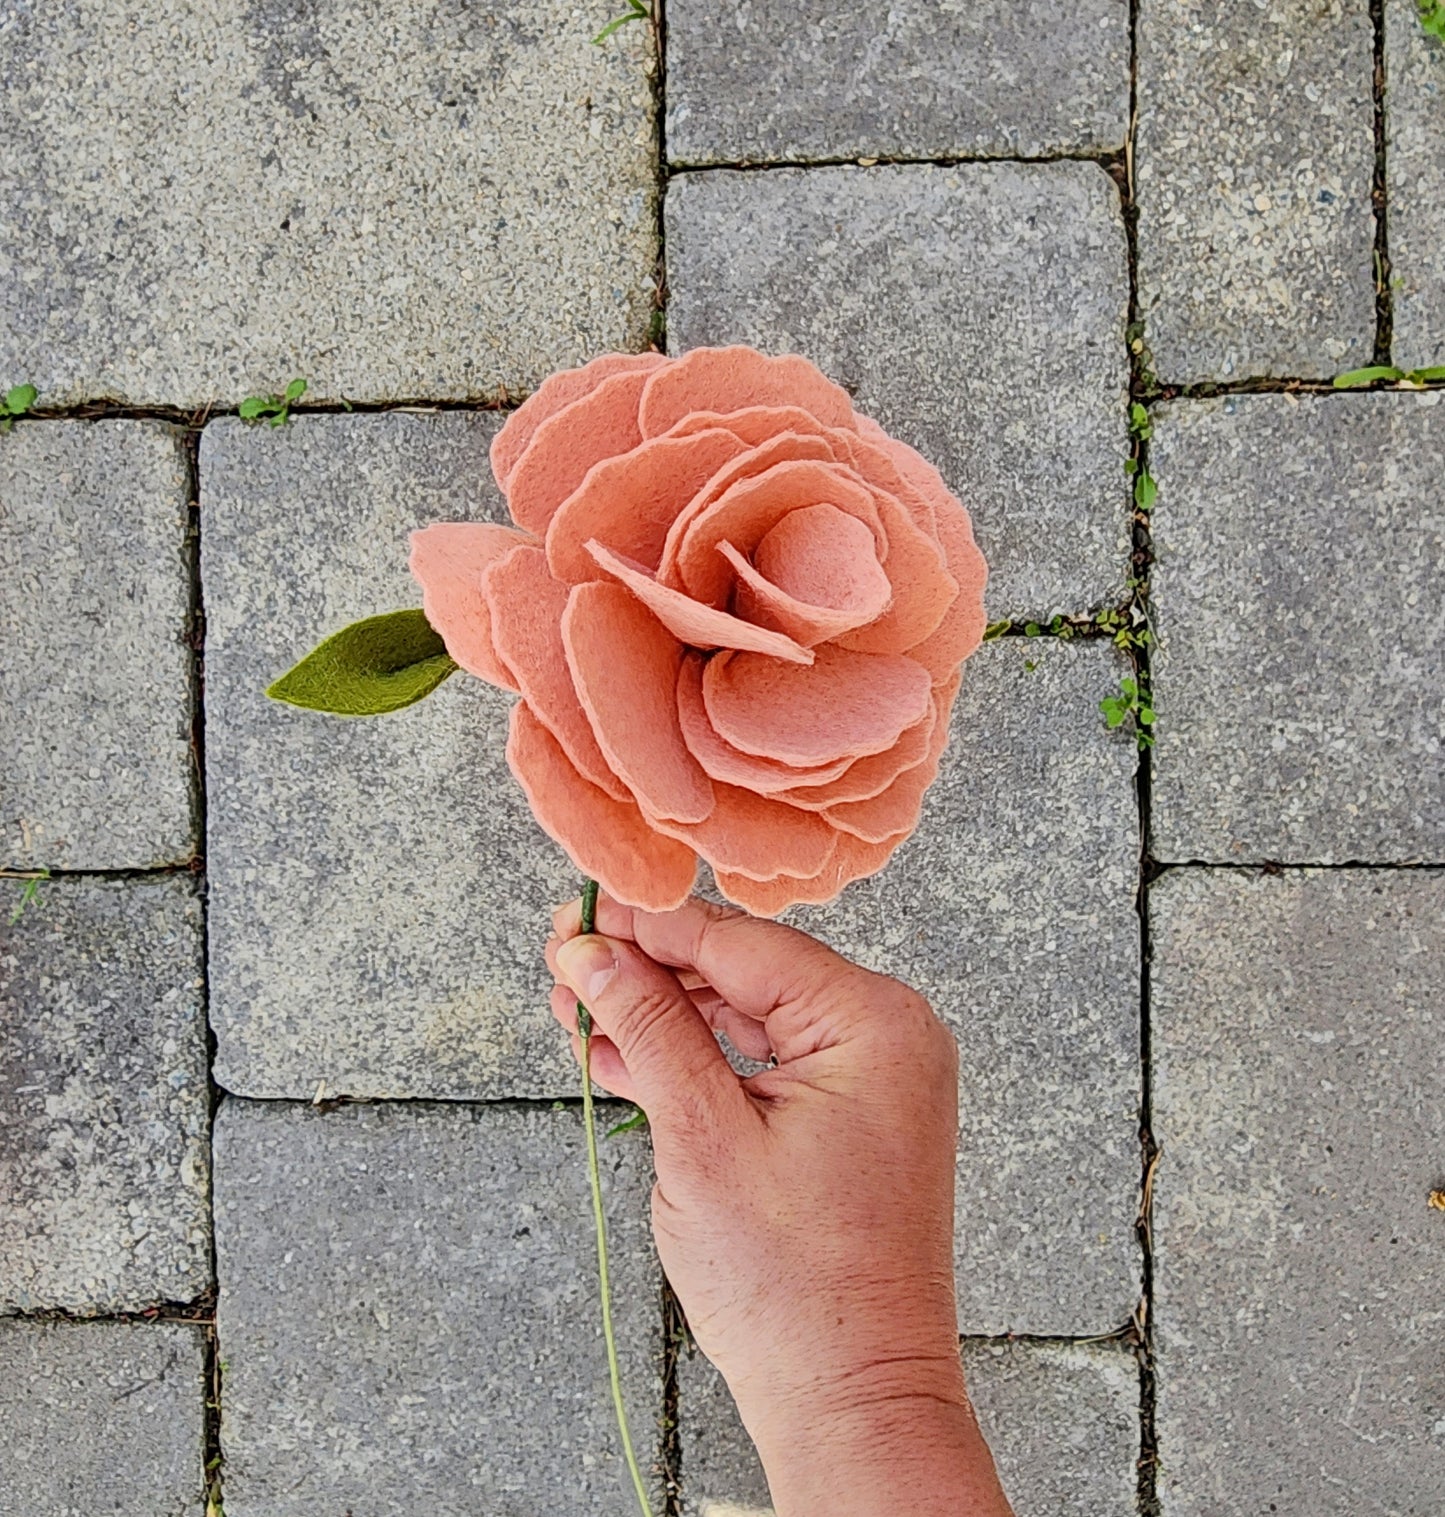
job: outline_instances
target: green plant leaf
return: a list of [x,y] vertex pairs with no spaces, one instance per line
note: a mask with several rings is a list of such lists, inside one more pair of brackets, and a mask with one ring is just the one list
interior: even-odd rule
[[1157,484],[1147,470],[1141,470],[1135,478],[1134,499],[1136,507],[1143,512],[1149,511],[1157,498]]
[[251,396],[242,400],[237,411],[242,420],[252,420],[256,419],[271,407],[271,402],[264,397],[258,396]]
[[645,1112],[638,1106],[633,1111],[630,1116],[617,1123],[606,1131],[605,1137],[609,1139],[619,1135],[648,1125],[648,1119]]
[[987,642],[1000,638],[1009,630],[1011,623],[1006,619],[988,624],[983,634],[982,641]]
[[38,392],[35,386],[30,384],[22,384],[10,388],[5,395],[5,408],[13,416],[22,415],[29,411],[38,397]]
[[306,392],[308,385],[304,378],[295,378],[288,384],[284,393],[284,399],[288,402],[293,402],[297,400]]
[[1361,388],[1375,382],[1385,380],[1399,380],[1405,377],[1404,372],[1393,366],[1369,366],[1337,375],[1333,381],[1333,387],[1337,389]]
[[1413,382],[1426,383],[1445,381],[1445,365],[1419,369],[1410,371],[1405,377]]
[[446,652],[444,643],[419,608],[384,614],[359,621],[331,635],[265,691],[270,698],[303,708],[348,716],[378,715],[402,709],[430,695],[458,666]]

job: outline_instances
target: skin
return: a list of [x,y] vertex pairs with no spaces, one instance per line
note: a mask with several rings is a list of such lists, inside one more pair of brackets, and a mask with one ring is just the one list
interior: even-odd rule
[[[545,956],[556,981],[550,1006],[580,1055],[575,1005],[582,998],[595,1019],[590,1063],[596,1083],[648,1112],[657,1176],[651,1207],[658,1252],[700,1348],[723,1374],[763,1462],[778,1517],[1007,1517],[1010,1511],[967,1397],[958,1349],[952,1251],[958,1057],[955,1042],[922,997],[898,981],[863,970],[799,931],[696,900],[673,912],[654,915],[602,897],[594,936],[580,936],[580,902],[559,908]],[[777,1065],[745,1079],[733,1073],[714,1033],[721,1030],[742,1053]]]

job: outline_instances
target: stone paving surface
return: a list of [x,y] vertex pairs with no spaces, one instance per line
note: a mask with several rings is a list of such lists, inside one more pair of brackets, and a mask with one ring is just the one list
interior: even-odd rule
[[1369,364],[1374,349],[1372,31],[1368,5],[1337,0],[1139,0],[1138,258],[1139,296],[1156,373],[1167,384],[1263,376],[1323,377]]
[[0,1320],[0,1442],[0,1511],[11,1517],[198,1517],[203,1507],[203,1401],[205,1394],[203,1330],[174,1323],[49,1323]]
[[[1012,1343],[964,1340],[962,1350],[971,1399],[1017,1517],[1132,1517],[1136,1510],[1139,1376],[1135,1358],[1120,1345]],[[761,1517],[772,1512],[766,1481],[725,1385],[707,1360],[695,1352],[682,1356],[679,1371],[683,1517]]]
[[1154,852],[1162,859],[1232,862],[1266,859],[1313,863],[1445,860],[1445,714],[1441,701],[1445,632],[1436,613],[1445,569],[1445,395],[1434,394],[1258,395],[1168,405],[1157,413],[1151,463],[1161,489],[1154,516],[1159,647],[1152,664],[1159,726],[1151,801]]
[[0,125],[7,147],[0,169],[0,372],[22,374],[53,400],[113,399],[174,406],[227,405],[305,374],[316,396],[338,398],[478,397],[533,387],[546,373],[612,347],[637,345],[647,332],[655,253],[655,142],[644,27],[631,27],[607,50],[591,47],[589,16],[571,0],[537,0],[524,8],[458,5],[449,0],[217,5],[188,0],[159,9],[127,0],[102,6],[7,6],[0,16]]
[[1441,1214],[1427,1200],[1441,1184],[1445,1094],[1438,1077],[1441,1028],[1445,1021],[1445,873],[1361,870],[1260,876],[1236,872],[1169,871],[1150,893],[1153,938],[1154,1114],[1164,1156],[1157,1181],[1154,1226],[1161,1483],[1164,1517],[1269,1510],[1355,1515],[1367,1504],[1412,1517],[1438,1512],[1445,1481],[1445,1409],[1440,1378],[1445,1272]]
[[202,914],[196,888],[188,876],[122,881],[68,879],[48,882],[0,941],[0,1311],[60,1308],[86,1315],[193,1298],[210,1284],[209,1162]]
[[155,866],[185,860],[194,852],[191,653],[186,644],[191,593],[187,541],[188,477],[180,430],[150,422],[108,421],[20,427],[0,447],[0,578],[7,588],[0,604],[0,635],[5,651],[0,685],[0,744],[7,758],[0,784],[0,864],[25,868],[106,869]]
[[[617,1449],[595,1303],[595,1258],[578,1112],[509,1106],[375,1105],[320,1112],[292,1105],[227,1101],[216,1129],[216,1210],[227,1510],[235,1517],[289,1517],[352,1508],[368,1517],[402,1517],[427,1507],[521,1517],[545,1510],[622,1517],[637,1510]],[[648,1232],[649,1153],[646,1141],[628,1134],[605,1145],[603,1163],[624,1381],[639,1460],[650,1465],[661,1413],[659,1275]]]
[[669,158],[681,164],[878,157],[1035,157],[1066,152],[1120,150],[1126,138],[1129,102],[1129,8],[1126,0],[1076,0],[1053,27],[1036,7],[999,0],[940,6],[909,0],[882,8],[814,0],[720,6],[705,0],[671,0],[668,9],[668,107],[666,133]]
[[1129,287],[1118,191],[1103,170],[1093,164],[1053,163],[719,172],[674,177],[666,199],[670,341],[678,348],[740,340],[804,353],[853,393],[860,408],[929,456],[970,509],[980,544],[992,564],[987,606],[994,619],[1079,610],[1121,598],[1129,551],[1122,415],[1127,377],[1123,336]]
[[1428,35],[1418,23],[1416,0],[1385,0],[1386,70],[1389,103],[1387,157],[1390,258],[1393,289],[1393,325],[1396,362],[1408,369],[1445,365],[1445,163],[1439,146],[1445,138],[1445,39]]

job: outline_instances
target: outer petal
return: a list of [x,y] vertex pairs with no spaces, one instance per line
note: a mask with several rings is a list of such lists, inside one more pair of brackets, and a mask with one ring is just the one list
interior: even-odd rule
[[676,910],[691,893],[695,880],[696,859],[691,849],[652,830],[634,803],[618,801],[588,783],[572,766],[560,746],[525,704],[519,703],[512,712],[507,754],[510,767],[523,788],[539,825],[560,844],[582,874],[597,879],[613,899],[650,911]]
[[905,656],[860,654],[824,644],[811,668],[790,665],[752,653],[716,654],[704,671],[703,696],[710,722],[723,739],[742,752],[774,758],[796,766],[822,765],[843,757],[855,758],[892,748],[903,731],[921,721],[929,709],[930,683],[926,670]]
[[879,871],[906,837],[906,833],[881,844],[868,844],[841,832],[836,837],[834,850],[827,863],[817,875],[805,880],[781,876],[765,882],[755,882],[740,874],[714,870],[719,890],[730,900],[758,916],[775,916],[795,904],[821,904],[833,900],[849,883]]
[[[893,452],[883,442],[896,450],[906,446],[886,437],[881,443],[876,437],[835,430],[830,435],[830,439],[842,458],[864,479],[898,499],[921,529],[929,536],[936,536],[935,515],[938,497],[924,493],[913,478],[902,471]],[[948,494],[936,472],[933,477],[943,494]],[[915,458],[919,457],[910,449],[906,449]]]
[[630,452],[595,464],[575,491],[560,505],[547,530],[547,549],[552,571],[558,578],[575,583],[599,577],[597,567],[583,546],[593,537],[628,558],[656,570],[669,529],[678,515],[719,470],[746,451],[744,444],[730,431],[714,427],[683,438],[673,434],[644,442]]
[[860,415],[857,419],[857,429],[862,438],[874,444],[891,459],[896,468],[913,486],[916,491],[938,512],[949,502],[957,504],[957,499],[935,467],[915,449],[889,434],[871,418]]
[[462,522],[437,524],[412,532],[409,568],[422,587],[426,618],[441,636],[451,657],[471,674],[511,691],[518,688],[508,670],[498,659],[492,640],[490,608],[482,588],[482,575],[489,566],[519,546],[534,542],[534,538],[510,528],[489,523]]
[[632,801],[631,794],[608,766],[570,678],[561,632],[561,620],[567,604],[568,588],[551,578],[541,546],[521,546],[491,565],[484,577],[484,590],[492,609],[492,638],[496,653],[528,705],[562,747],[569,760],[585,779],[618,800]]
[[984,558],[975,545],[967,512],[953,500],[937,514],[939,537],[947,555],[950,570],[960,589],[937,629],[922,642],[909,649],[909,656],[928,668],[935,684],[947,682],[962,663],[980,644],[986,624],[984,597],[988,571]]
[[687,746],[680,730],[675,694],[683,647],[629,591],[614,583],[592,582],[572,587],[561,625],[568,665],[581,702],[610,768],[626,784],[650,816],[695,824],[709,817],[714,803],[711,781]]
[[630,451],[642,440],[637,424],[637,403],[649,376],[645,371],[616,374],[543,422],[510,473],[507,491],[509,509],[515,522],[540,536],[545,534],[554,514],[597,462]]
[[770,800],[751,791],[725,784],[714,784],[716,806],[708,820],[692,827],[665,821],[653,822],[657,830],[685,842],[712,866],[760,881],[778,876],[810,877],[823,868],[834,850],[835,830],[823,817]]
[[835,457],[848,458],[847,445],[836,439],[857,437],[854,433],[824,426],[812,413],[795,406],[748,406],[732,412],[704,411],[690,413],[677,422],[666,435],[674,437],[687,436],[701,430],[720,427],[729,430],[749,447],[756,447],[776,436],[787,433],[818,436],[829,440]]
[[793,354],[771,358],[745,346],[694,349],[658,371],[643,397],[641,420],[644,436],[658,436],[690,413],[703,410],[728,413],[756,406],[798,406],[829,427],[851,427],[854,413],[850,397],[805,359]]
[[546,379],[532,395],[513,412],[492,442],[490,456],[494,476],[503,493],[507,492],[511,472],[543,422],[562,409],[587,395],[606,379],[621,373],[651,371],[670,361],[662,354],[605,354],[581,367],[555,373]]
[[917,525],[898,500],[882,491],[873,492],[889,543],[889,554],[883,566],[894,592],[889,610],[869,624],[838,636],[838,645],[857,651],[897,654],[911,649],[937,630],[960,589],[946,567],[943,550]]
[[599,543],[591,540],[586,546],[597,565],[626,586],[680,642],[695,648],[746,650],[805,665],[813,662],[814,654],[785,634],[740,619],[727,612],[699,602],[663,584],[636,565],[630,563]]

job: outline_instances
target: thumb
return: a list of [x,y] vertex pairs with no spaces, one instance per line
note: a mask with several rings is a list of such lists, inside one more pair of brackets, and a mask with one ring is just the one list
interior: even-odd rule
[[726,1118],[730,1109],[743,1109],[749,1104],[710,1027],[671,971],[651,959],[634,944],[593,933],[568,939],[555,952],[558,972],[590,1012],[598,1029],[615,1044],[632,1080],[639,1101],[654,1125],[664,1130],[672,1118],[695,1122],[699,1117]]

